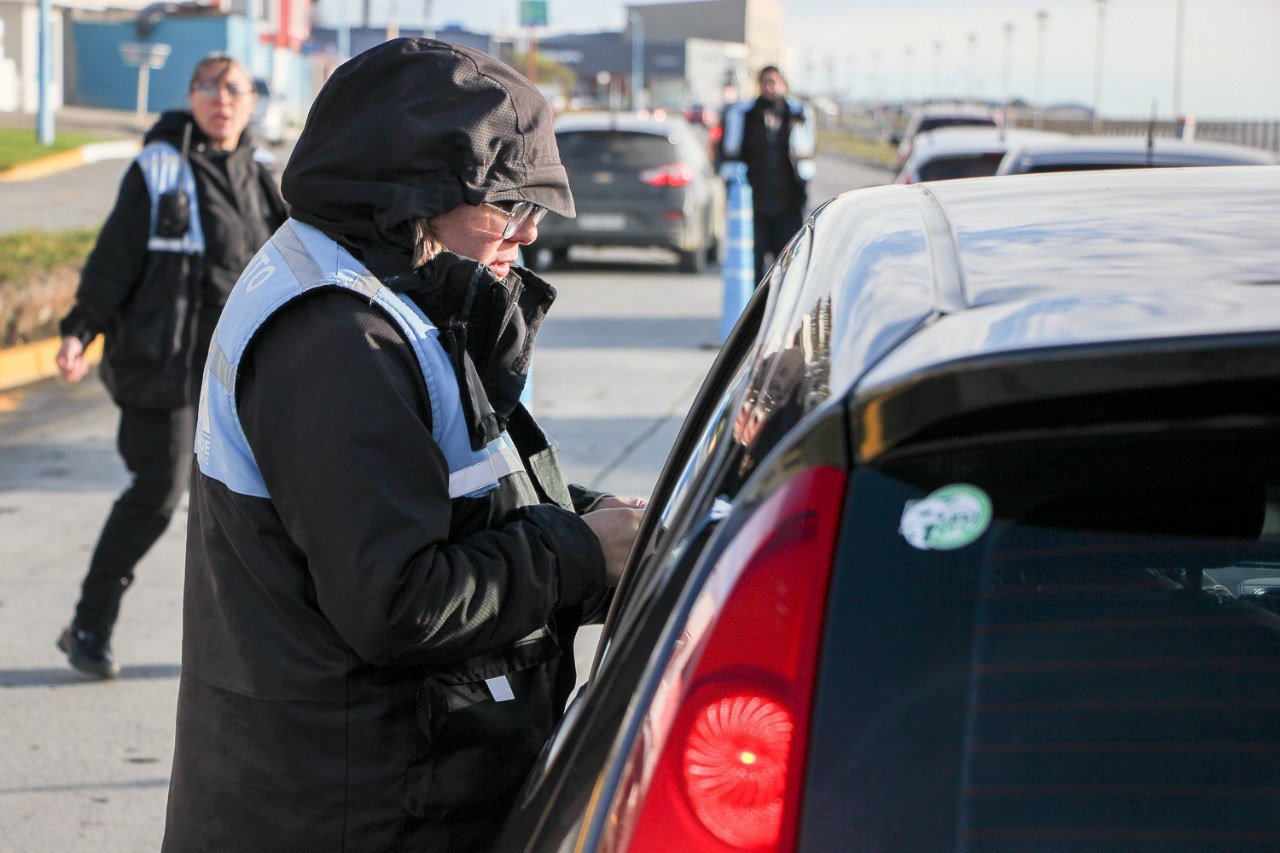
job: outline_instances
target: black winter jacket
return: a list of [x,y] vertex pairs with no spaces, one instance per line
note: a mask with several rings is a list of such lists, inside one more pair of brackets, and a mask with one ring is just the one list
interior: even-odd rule
[[[427,390],[412,349],[381,310],[346,291],[318,289],[281,308],[260,330],[240,364],[237,389],[239,419],[271,499],[242,496],[196,470],[191,493],[178,724],[164,850],[476,850],[490,841],[561,712],[574,678],[571,640],[580,621],[604,602],[604,561],[598,540],[579,516],[600,495],[564,487],[552,450],[524,408],[512,409],[508,429],[530,473],[509,475],[485,497],[449,499],[447,464],[432,437]],[[516,699],[502,702],[485,680],[505,675]]]
[[82,272],[75,305],[61,324],[61,334],[76,336],[86,346],[100,333],[107,335],[101,376],[118,405],[150,409],[172,409],[191,403],[213,329],[221,309],[245,265],[287,216],[274,175],[254,158],[254,149],[247,131],[234,151],[225,153],[214,150],[187,111],[166,112],[147,133],[143,142],[166,141],[181,150],[184,128],[192,126],[190,158],[198,194],[193,205],[198,208],[206,247],[204,255],[149,251],[151,202],[142,172],[135,163],[126,171],[116,200]]

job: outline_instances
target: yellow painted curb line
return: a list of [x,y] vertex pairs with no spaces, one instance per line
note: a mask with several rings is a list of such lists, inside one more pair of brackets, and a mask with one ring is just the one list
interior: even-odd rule
[[[55,359],[61,344],[61,338],[53,338],[0,350],[0,391],[8,390],[57,375]],[[98,337],[86,351],[86,360],[91,365],[99,363],[102,353],[102,338]]]
[[14,166],[5,170],[0,170],[0,182],[27,180],[41,177],[85,164],[86,160],[82,148],[76,148]]
[[28,162],[0,171],[0,182],[31,180],[84,165],[110,159],[126,159],[134,157],[142,148],[137,140],[110,140],[102,142],[92,143],[73,149]]

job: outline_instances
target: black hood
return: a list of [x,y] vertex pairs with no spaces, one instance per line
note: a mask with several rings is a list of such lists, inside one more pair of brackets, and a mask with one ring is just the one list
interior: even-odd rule
[[330,234],[365,244],[379,244],[408,252],[412,247],[407,222],[441,215],[463,204],[476,205],[486,201],[529,200],[567,217],[575,213],[566,173],[558,158],[551,107],[533,85],[500,60],[465,47],[423,38],[398,38],[376,46],[339,66],[318,94],[283,175],[282,189],[293,216]]

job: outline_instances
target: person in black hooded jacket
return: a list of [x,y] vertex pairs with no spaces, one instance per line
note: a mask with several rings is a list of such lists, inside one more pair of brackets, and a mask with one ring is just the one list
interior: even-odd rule
[[84,267],[73,308],[61,322],[63,341],[56,362],[63,378],[77,382],[89,372],[84,351],[101,332],[107,336],[101,375],[121,411],[117,448],[134,479],[112,508],[91,559],[73,619],[57,642],[75,668],[104,679],[119,673],[109,645],[124,593],[132,582],[135,566],[165,530],[188,483],[194,423],[194,403],[209,342],[222,307],[246,263],[285,219],[284,203],[271,173],[258,160],[246,127],[257,97],[246,69],[228,55],[214,54],[196,64],[189,81],[189,111],[165,112],[146,135],[144,151],[127,170],[113,208]]
[[475,850],[490,844],[575,684],[572,642],[579,624],[601,615],[637,531],[644,501],[604,495],[564,483],[554,446],[520,402],[537,329],[555,297],[554,288],[516,263],[520,246],[534,240],[542,213],[575,214],[565,172],[558,159],[549,105],[531,84],[506,65],[478,51],[427,39],[403,38],[374,47],[338,68],[318,95],[282,179],[292,216],[245,269],[216,329],[200,401],[188,537],[182,668],[164,850]]

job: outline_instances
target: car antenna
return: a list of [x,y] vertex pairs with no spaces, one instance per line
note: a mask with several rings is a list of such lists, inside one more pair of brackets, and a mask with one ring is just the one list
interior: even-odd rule
[[1152,108],[1147,130],[1146,152],[1147,166],[1150,167],[1154,161],[1155,131],[1158,101],[1157,99],[1153,99],[1152,104]]

